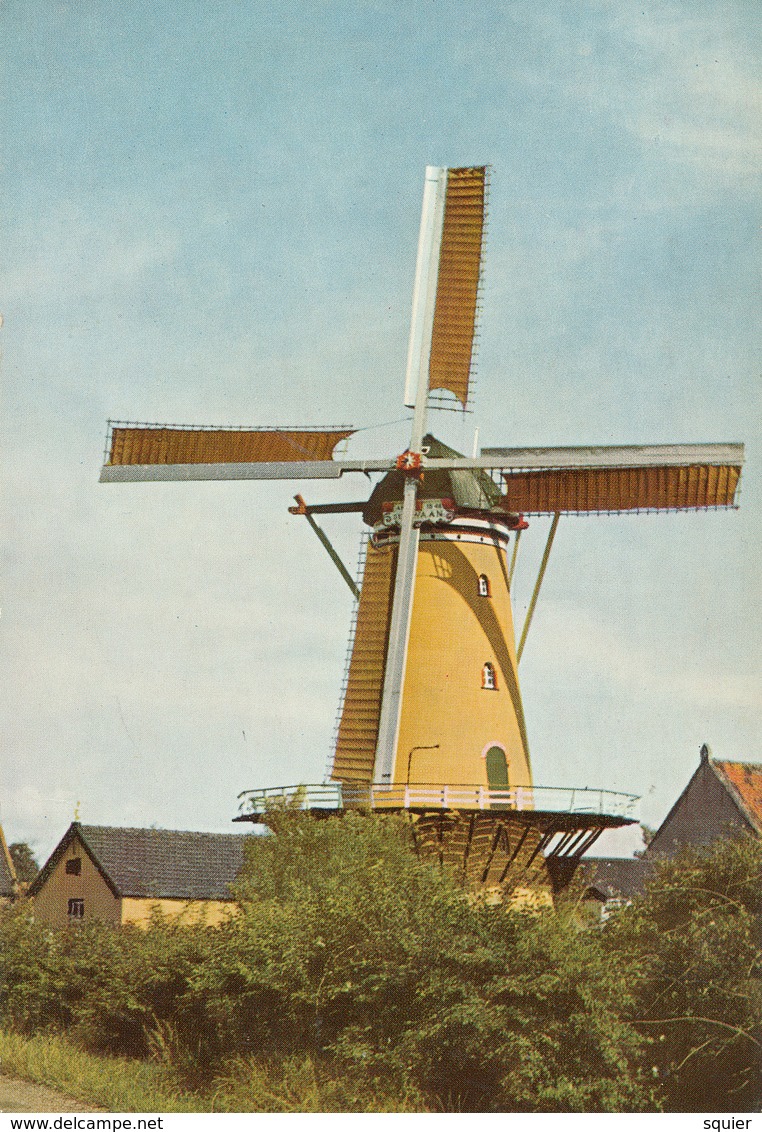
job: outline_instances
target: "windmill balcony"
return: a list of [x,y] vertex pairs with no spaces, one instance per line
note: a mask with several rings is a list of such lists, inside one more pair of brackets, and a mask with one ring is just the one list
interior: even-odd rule
[[287,809],[317,811],[326,815],[350,810],[431,812],[436,811],[506,811],[566,815],[594,815],[617,824],[635,821],[637,796],[618,792],[589,788],[533,787],[491,788],[483,785],[403,784],[381,784],[327,782],[323,784],[310,784],[243,791],[239,796],[239,821],[259,821],[272,810]]

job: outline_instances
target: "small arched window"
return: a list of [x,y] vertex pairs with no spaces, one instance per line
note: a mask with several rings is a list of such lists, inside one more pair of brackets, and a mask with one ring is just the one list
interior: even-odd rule
[[483,666],[482,671],[482,688],[486,690],[497,690],[497,685],[496,676],[494,667],[490,662],[486,662]]
[[484,597],[490,597],[491,593],[489,579],[485,574],[480,574],[478,580],[478,595]]

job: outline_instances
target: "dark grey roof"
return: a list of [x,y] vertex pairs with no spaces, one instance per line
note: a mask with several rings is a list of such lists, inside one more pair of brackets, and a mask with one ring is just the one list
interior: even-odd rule
[[579,868],[579,875],[590,889],[596,889],[606,900],[615,898],[629,899],[641,891],[646,878],[649,866],[641,858],[602,858],[588,857],[581,860]]
[[231,899],[230,887],[243,865],[246,836],[241,835],[155,829],[125,828],[83,825],[79,827],[80,836],[104,871],[122,896],[194,899]]
[[243,866],[245,847],[252,835],[226,834],[171,830],[82,825],[74,822],[30,887],[30,896],[39,890],[73,839],[78,836],[116,896],[200,900],[231,900],[230,886]]
[[705,745],[701,748],[701,760],[686,786],[673,805],[646,848],[645,855],[647,859],[673,856],[685,846],[708,846],[718,839],[734,835],[745,830],[752,832],[759,829],[754,815],[755,797],[762,781],[759,765],[724,761],[717,762],[710,758],[709,748]]

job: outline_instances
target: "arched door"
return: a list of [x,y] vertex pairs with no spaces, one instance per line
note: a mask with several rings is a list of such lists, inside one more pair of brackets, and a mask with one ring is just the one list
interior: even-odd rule
[[[507,792],[509,784],[507,763],[505,751],[500,747],[496,745],[489,748],[485,757],[488,783],[490,790],[503,791]],[[490,808],[505,809],[507,798],[490,799]]]
[[507,790],[509,784],[507,762],[505,752],[500,746],[491,746],[486,754],[486,766],[489,788],[499,790]]

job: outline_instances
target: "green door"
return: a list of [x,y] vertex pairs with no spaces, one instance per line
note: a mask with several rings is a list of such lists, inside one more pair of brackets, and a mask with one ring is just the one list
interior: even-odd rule
[[[506,757],[503,749],[497,746],[492,746],[486,754],[486,766],[489,786],[490,790],[508,791],[508,773]],[[490,809],[505,809],[507,804],[507,798],[503,799],[491,799],[490,804]]]
[[490,789],[496,789],[500,790],[508,788],[508,771],[505,753],[501,747],[493,746],[488,751],[486,755],[486,766],[489,785]]

